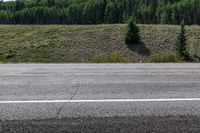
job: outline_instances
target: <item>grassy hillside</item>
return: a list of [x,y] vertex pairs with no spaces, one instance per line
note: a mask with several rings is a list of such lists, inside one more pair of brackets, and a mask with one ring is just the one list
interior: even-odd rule
[[[85,63],[91,62],[94,58],[103,56],[108,55],[118,54],[124,57],[127,62],[147,62],[151,54],[163,51],[173,50],[175,45],[176,37],[177,33],[179,30],[179,26],[159,25],[140,25],[141,31],[141,38],[142,42],[137,45],[132,47],[128,47],[124,42],[124,38],[123,37],[125,25],[92,25],[88,26],[86,25],[82,26],[78,25],[74,26],[58,25],[39,25],[35,26],[25,25],[0,25],[0,60],[6,62],[39,62],[48,63],[52,62],[59,63],[63,62],[67,63],[72,62],[87,62]],[[187,34],[188,40],[196,39],[196,40],[200,41],[200,26],[188,26],[187,29]]]

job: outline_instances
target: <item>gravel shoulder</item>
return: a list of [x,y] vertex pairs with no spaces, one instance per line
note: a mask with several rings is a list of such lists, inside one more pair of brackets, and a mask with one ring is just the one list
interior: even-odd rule
[[167,133],[188,132],[186,133],[193,132],[199,132],[200,130],[199,123],[200,125],[200,117],[192,116],[155,116],[141,116],[137,117],[105,117],[97,118],[93,117],[87,118],[88,117],[76,118],[55,119],[37,120],[15,121],[7,121],[1,122],[1,133],[81,133],[104,133],[102,132],[111,133],[126,133],[130,132],[139,133],[145,133],[149,132],[154,133]]

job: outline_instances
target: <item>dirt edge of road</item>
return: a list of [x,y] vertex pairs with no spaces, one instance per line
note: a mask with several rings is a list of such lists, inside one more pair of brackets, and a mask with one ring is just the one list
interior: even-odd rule
[[34,120],[11,121],[2,121],[0,125],[1,126],[0,131],[2,133],[80,133],[78,132],[85,133],[94,133],[92,132],[99,133],[105,132],[110,133],[116,133],[116,132],[120,133],[131,132],[137,133],[147,132],[151,133],[162,132],[166,133],[171,132],[199,132],[200,130],[200,117],[195,116],[191,116],[187,115],[189,116],[140,116],[132,117],[134,116],[127,117],[129,116],[123,117],[110,117],[96,118],[92,117],[82,118],[74,118],[56,119]]

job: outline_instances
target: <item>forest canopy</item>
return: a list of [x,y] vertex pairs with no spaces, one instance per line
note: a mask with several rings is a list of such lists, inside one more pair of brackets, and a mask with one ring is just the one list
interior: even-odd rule
[[0,24],[90,24],[113,23],[121,23],[126,22],[132,15],[136,18],[137,23],[146,24],[180,24],[184,18],[185,24],[200,24],[200,0],[15,0],[17,1],[4,2],[0,2]]

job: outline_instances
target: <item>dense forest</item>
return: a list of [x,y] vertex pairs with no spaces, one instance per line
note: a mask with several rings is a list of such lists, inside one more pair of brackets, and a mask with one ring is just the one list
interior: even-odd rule
[[184,19],[186,24],[200,24],[200,0],[15,0],[17,1],[4,2],[0,2],[0,23],[3,24],[89,24],[112,23],[122,23],[126,21],[131,16],[136,17],[137,23],[148,24],[179,24]]

